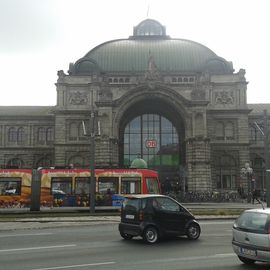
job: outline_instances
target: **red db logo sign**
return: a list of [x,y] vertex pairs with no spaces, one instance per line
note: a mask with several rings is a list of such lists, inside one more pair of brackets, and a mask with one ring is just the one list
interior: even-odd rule
[[147,140],[146,143],[146,147],[149,148],[156,148],[157,146],[157,141],[155,140]]

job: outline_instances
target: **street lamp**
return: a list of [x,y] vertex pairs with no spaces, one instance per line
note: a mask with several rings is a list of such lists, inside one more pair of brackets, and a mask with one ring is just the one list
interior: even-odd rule
[[92,109],[90,116],[90,160],[90,171],[91,175],[90,180],[90,190],[89,195],[90,213],[95,213],[95,195],[96,191],[95,174],[95,113]]
[[267,207],[270,207],[270,167],[269,148],[269,142],[270,134],[268,124],[268,117],[267,110],[264,110],[264,146],[265,164],[265,168],[266,176],[265,174],[266,188],[266,197]]
[[270,207],[270,167],[269,148],[269,141],[270,135],[269,130],[268,117],[267,110],[264,110],[263,121],[263,131],[260,127],[256,122],[254,122],[256,126],[263,136],[264,138],[264,148],[265,166],[265,173],[266,191],[266,197],[267,207]]
[[251,202],[251,177],[252,179],[253,170],[250,166],[248,162],[246,163],[245,164],[245,168],[244,166],[241,170],[241,174],[245,176],[246,176],[247,182],[247,201],[248,203]]

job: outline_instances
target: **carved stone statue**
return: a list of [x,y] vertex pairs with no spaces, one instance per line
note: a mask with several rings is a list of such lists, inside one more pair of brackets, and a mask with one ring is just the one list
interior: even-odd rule
[[218,104],[226,105],[227,104],[233,104],[234,102],[233,96],[233,92],[230,93],[226,91],[221,91],[223,92],[219,92],[215,93],[215,103]]
[[238,73],[237,73],[239,77],[239,78],[241,81],[245,81],[245,73],[246,73],[245,69],[240,69]]
[[159,80],[160,78],[160,77],[157,66],[152,55],[150,55],[148,61],[148,68],[145,74],[145,80],[156,81],[154,80]]
[[71,92],[69,98],[69,100],[70,104],[75,105],[86,105],[88,101],[88,98],[86,93],[85,92],[81,92],[77,91],[78,92]]
[[63,79],[66,75],[63,70],[60,70],[57,72],[58,78],[57,82],[58,81],[59,82],[63,81]]

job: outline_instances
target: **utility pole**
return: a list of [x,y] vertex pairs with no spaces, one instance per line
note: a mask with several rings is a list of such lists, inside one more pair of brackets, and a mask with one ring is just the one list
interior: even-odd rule
[[264,110],[264,145],[265,163],[265,173],[266,191],[266,197],[267,207],[270,207],[270,170],[269,147],[269,136],[268,119],[267,110]]
[[94,95],[93,94],[93,89],[91,92],[91,104],[90,121],[89,119],[90,125],[90,171],[91,175],[90,180],[90,186],[89,184],[90,189],[89,196],[90,196],[89,200],[90,206],[90,213],[95,213],[95,201],[96,191],[95,172],[95,114],[93,102]]

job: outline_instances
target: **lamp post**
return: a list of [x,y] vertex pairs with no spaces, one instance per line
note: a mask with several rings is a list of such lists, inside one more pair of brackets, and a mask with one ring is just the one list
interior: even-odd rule
[[263,121],[263,131],[260,127],[256,122],[254,122],[256,126],[263,136],[264,138],[264,149],[265,167],[265,174],[266,192],[266,197],[267,207],[270,207],[270,166],[269,147],[269,127],[267,110],[264,110]]
[[95,194],[96,190],[95,175],[95,113],[92,109],[90,116],[90,171],[91,175],[90,182],[90,191],[89,193],[90,197],[89,201],[90,205],[90,213],[95,213]]
[[96,113],[94,109],[94,94],[92,89],[91,94],[91,100],[90,117],[89,121],[90,129],[90,169],[91,176],[90,179],[90,183],[89,187],[90,189],[89,195],[90,213],[95,213],[95,201],[96,191],[95,172],[95,134],[96,136],[95,128],[96,118],[95,120]]
[[270,207],[270,167],[269,148],[269,132],[268,121],[268,117],[267,110],[264,110],[264,146],[265,164],[265,173],[266,191],[266,197],[267,207]]
[[241,170],[241,174],[245,176],[246,176],[247,182],[247,202],[250,203],[251,201],[251,180],[253,172],[253,170],[250,166],[248,162],[246,163],[245,164],[245,168],[244,166]]

